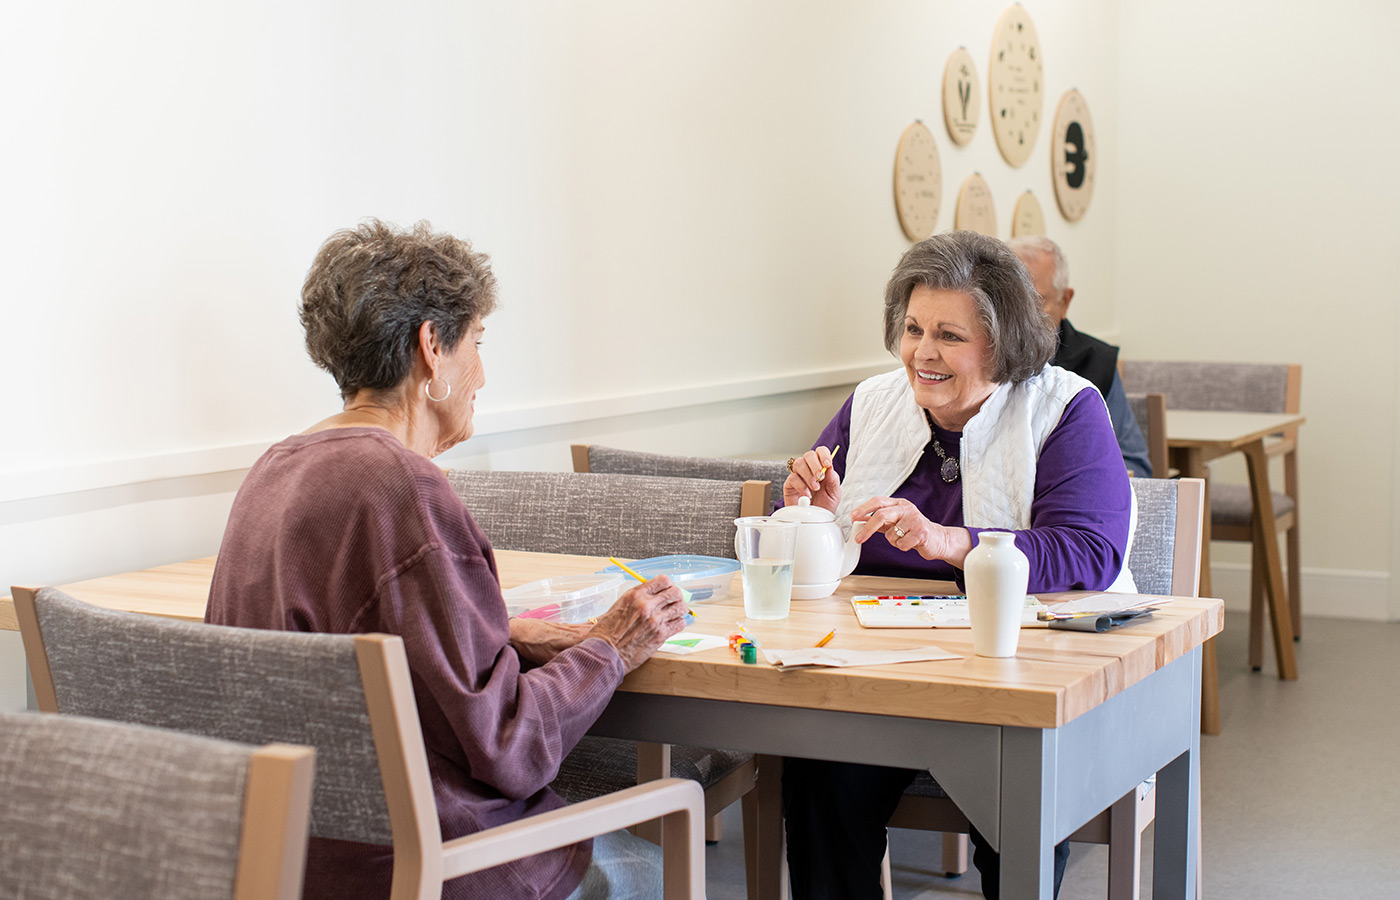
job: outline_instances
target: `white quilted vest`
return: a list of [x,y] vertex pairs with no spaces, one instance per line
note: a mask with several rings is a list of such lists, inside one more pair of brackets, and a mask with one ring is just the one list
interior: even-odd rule
[[[959,461],[963,486],[963,521],[969,527],[1021,530],[1029,529],[1037,460],[1044,441],[1057,424],[1070,400],[1087,387],[1100,395],[1088,380],[1049,364],[1036,375],[1019,384],[1000,384],[963,429]],[[916,401],[904,368],[867,379],[857,386],[852,403],[851,434],[838,521],[872,496],[890,496],[912,473],[931,438],[929,425]],[[1137,504],[1133,495],[1125,564],[1108,591],[1136,593],[1136,587],[1126,564],[1137,522]]]

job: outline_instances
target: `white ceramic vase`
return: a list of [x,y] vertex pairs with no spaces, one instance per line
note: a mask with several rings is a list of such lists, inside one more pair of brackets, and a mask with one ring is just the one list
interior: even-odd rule
[[964,570],[974,651],[980,657],[1010,657],[1016,654],[1028,581],[1029,569],[1027,557],[1015,544],[1015,535],[1007,532],[982,532],[978,545],[969,552],[964,563]]

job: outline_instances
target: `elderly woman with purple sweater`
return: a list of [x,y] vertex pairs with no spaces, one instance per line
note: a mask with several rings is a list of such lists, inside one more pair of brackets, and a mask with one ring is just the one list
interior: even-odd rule
[[[425,222],[406,232],[374,221],[333,235],[321,248],[304,282],[300,311],[309,354],[338,381],[343,410],[270,448],[250,470],[234,502],[215,569],[206,619],[212,623],[297,631],[398,634],[404,639],[444,840],[563,806],[550,787],[562,760],[594,722],[624,677],[682,627],[685,611],[679,590],[663,577],[631,589],[591,627],[507,618],[491,546],[431,459],[471,435],[476,393],[486,382],[478,347],[495,299],[495,282],[486,257],[461,240],[431,231]],[[583,900],[660,896],[661,872],[658,848],[623,831],[447,881],[443,898],[535,898]],[[313,839],[308,852],[304,897],[389,898],[393,851],[386,847]]]
[[[820,435],[813,450],[791,460],[783,498],[789,505],[801,497],[863,525],[858,573],[961,581],[963,560],[985,530],[1013,531],[1030,564],[1030,591],[1135,590],[1126,566],[1135,512],[1133,496],[1103,399],[1090,381],[1050,365],[1057,339],[1026,268],[1002,242],[971,232],[953,232],[928,239],[907,250],[888,283],[885,299],[885,344],[902,359],[903,368],[863,381]],[[809,760],[787,760],[782,784],[793,898],[879,898],[886,825],[914,771]],[[998,898],[998,857],[974,831],[975,858],[986,898]],[[1055,885],[1057,893],[1069,853],[1067,841],[1056,848]],[[833,459],[830,447],[847,448]]]

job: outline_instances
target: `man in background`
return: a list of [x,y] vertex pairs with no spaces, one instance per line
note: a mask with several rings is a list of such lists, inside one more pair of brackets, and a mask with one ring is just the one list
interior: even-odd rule
[[1063,253],[1056,243],[1043,236],[1025,236],[1012,239],[1008,244],[1029,270],[1044,309],[1058,327],[1059,345],[1052,364],[1073,372],[1092,382],[1104,397],[1125,465],[1136,477],[1151,477],[1152,473],[1146,441],[1128,403],[1125,391],[1117,370],[1118,348],[1074,329],[1065,316],[1075,291],[1068,286],[1068,266]]

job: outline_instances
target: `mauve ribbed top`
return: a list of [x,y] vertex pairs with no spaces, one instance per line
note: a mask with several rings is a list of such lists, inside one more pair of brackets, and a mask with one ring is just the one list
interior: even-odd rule
[[[218,624],[327,633],[391,633],[404,638],[444,839],[449,839],[565,805],[548,787],[561,762],[601,712],[624,675],[623,664],[609,643],[595,637],[563,652],[547,665],[526,670],[508,642],[509,630],[491,546],[433,462],[408,450],[387,432],[372,428],[345,428],[292,437],[271,447],[250,471],[235,499],[215,570],[206,620]],[[592,853],[586,842],[448,881],[442,897],[563,898],[576,889]],[[314,839],[307,859],[306,898],[389,897],[391,855],[384,847]]]

